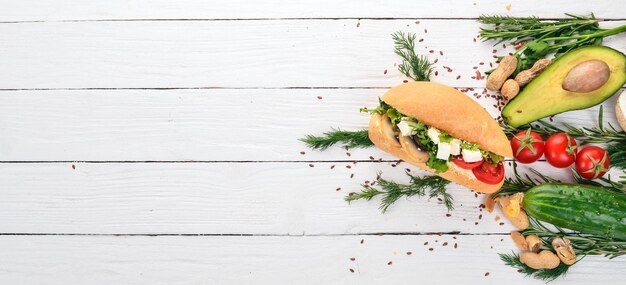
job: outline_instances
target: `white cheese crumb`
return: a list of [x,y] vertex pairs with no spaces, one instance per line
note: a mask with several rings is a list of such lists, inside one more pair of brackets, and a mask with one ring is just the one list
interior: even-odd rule
[[440,140],[439,138],[440,132],[438,129],[431,127],[430,127],[427,132],[427,136],[431,139],[432,142],[436,144],[439,144]]
[[401,120],[397,125],[403,137],[404,136],[409,136],[414,134],[413,126],[411,123],[411,122],[405,120]]
[[450,143],[443,143],[443,142],[438,144],[438,150],[436,156],[436,158],[444,160],[448,160],[449,157],[451,153],[451,147]]
[[455,156],[460,154],[461,152],[461,147],[460,149],[461,141],[462,140],[456,139],[452,139],[450,143],[451,147],[451,154]]
[[462,149],[462,153],[463,159],[464,161],[469,163],[473,162],[477,162],[482,160],[482,155],[480,151],[478,150],[472,150]]

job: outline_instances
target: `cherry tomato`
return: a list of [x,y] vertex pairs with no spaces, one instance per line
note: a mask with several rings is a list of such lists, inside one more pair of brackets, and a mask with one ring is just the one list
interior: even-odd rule
[[576,161],[576,154],[578,150],[576,141],[573,137],[567,134],[563,133],[557,133],[552,135],[546,140],[545,147],[545,156],[548,162],[553,166],[560,168],[564,168],[569,166]]
[[473,173],[479,181],[489,184],[497,184],[501,182],[504,178],[504,168],[502,163],[498,163],[495,167],[494,165],[486,161],[484,161],[480,166],[473,169],[472,170]]
[[543,155],[544,151],[545,144],[540,135],[534,132],[533,133],[530,128],[528,130],[517,133],[511,141],[511,146],[516,160],[522,163],[531,163],[536,161]]
[[469,163],[464,161],[462,158],[462,156],[455,156],[452,161],[459,167],[463,169],[467,169],[470,170],[480,166],[482,164],[483,160],[477,162],[473,162]]
[[579,151],[577,155],[575,166],[577,173],[582,177],[588,179],[595,179],[603,176],[608,170],[610,166],[610,160],[606,151],[600,147],[594,146],[588,146]]

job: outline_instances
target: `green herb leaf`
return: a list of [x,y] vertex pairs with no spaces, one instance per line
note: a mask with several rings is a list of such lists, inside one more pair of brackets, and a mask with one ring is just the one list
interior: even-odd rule
[[343,131],[339,129],[333,129],[330,131],[326,132],[321,136],[308,135],[304,138],[300,139],[300,141],[304,142],[309,148],[314,149],[324,150],[336,144],[342,144],[343,147],[347,149],[358,148],[367,148],[374,145],[369,138],[367,129],[356,131]]
[[415,43],[416,35],[410,33],[406,34],[400,31],[392,34],[395,46],[395,53],[403,59],[402,63],[398,65],[399,71],[406,76],[416,81],[430,81],[430,76],[432,72],[433,68],[427,57],[422,55],[418,56],[415,52]]
[[436,173],[441,173],[447,171],[448,169],[447,161],[436,158],[436,151],[434,152],[430,152],[430,156],[428,162],[427,160],[426,165],[436,171],[434,172]]
[[345,198],[348,203],[358,200],[365,200],[369,201],[378,195],[382,196],[380,208],[383,213],[387,211],[389,207],[403,197],[411,197],[416,196],[421,197],[426,195],[428,189],[430,197],[441,196],[449,212],[454,209],[452,196],[446,192],[446,186],[451,182],[438,176],[431,176],[419,177],[406,173],[410,178],[410,184],[401,184],[381,178],[380,172],[376,181],[379,186],[362,185],[362,192],[348,194]]

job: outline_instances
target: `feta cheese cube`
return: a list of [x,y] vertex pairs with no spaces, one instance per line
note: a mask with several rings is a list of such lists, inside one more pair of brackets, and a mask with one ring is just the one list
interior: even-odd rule
[[437,151],[436,158],[446,160],[448,160],[451,153],[451,147],[450,143],[443,143],[443,142],[438,144],[438,149]]
[[413,127],[413,126],[411,123],[411,122],[405,120],[401,120],[397,125],[403,137],[404,136],[409,136],[414,134]]
[[439,144],[440,140],[439,138],[440,132],[438,129],[431,127],[430,127],[427,132],[427,136],[431,139],[432,142],[436,144]]
[[460,154],[461,152],[460,144],[461,146],[461,140],[457,139],[452,139],[451,143],[450,141],[451,149],[451,154],[455,156]]
[[482,155],[480,151],[478,150],[474,150],[462,149],[462,153],[463,159],[464,161],[469,163],[481,161],[482,159]]

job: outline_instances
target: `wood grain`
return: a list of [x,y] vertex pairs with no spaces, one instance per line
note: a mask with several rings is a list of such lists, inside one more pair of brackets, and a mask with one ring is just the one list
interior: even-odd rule
[[[0,163],[0,215],[2,219],[1,233],[155,234],[262,234],[285,235],[327,235],[373,233],[416,232],[420,233],[461,231],[467,233],[506,233],[512,229],[508,224],[502,225],[494,219],[497,214],[488,214],[479,209],[484,197],[473,193],[463,187],[453,184],[447,187],[456,200],[455,209],[450,215],[437,199],[418,198],[402,199],[384,215],[378,210],[379,200],[353,202],[351,206],[343,200],[348,193],[361,190],[360,184],[367,180],[373,182],[380,170],[385,178],[402,183],[408,182],[405,169],[416,175],[426,174],[404,163],[394,167],[392,163],[328,163],[205,163],[25,163]],[[557,179],[571,180],[569,170],[551,168],[544,161],[531,166]],[[524,173],[528,167],[522,165],[519,170]]]
[[[532,284],[543,285],[543,281],[527,278],[500,262],[497,253],[510,253],[515,247],[508,236],[474,236],[444,235],[440,236],[401,236],[265,237],[192,236],[174,237],[52,236],[0,236],[0,282],[7,284],[37,284],[44,280],[46,284],[257,284],[405,284],[418,281],[422,284],[479,284]],[[568,272],[565,280],[559,279],[553,284],[622,284],[621,275],[626,264],[626,259],[615,259],[611,261],[602,257],[587,257]]]
[[528,0],[497,1],[493,0],[461,1],[448,0],[435,2],[420,0],[412,1],[392,0],[388,1],[362,0],[342,1],[324,0],[288,1],[282,0],[256,1],[234,0],[229,1],[217,0],[187,0],[181,3],[164,0],[136,0],[132,1],[116,0],[89,2],[77,0],[46,0],[42,1],[30,0],[21,1],[2,1],[5,8],[0,10],[0,21],[112,20],[137,19],[231,19],[254,18],[422,18],[449,18],[453,17],[474,18],[484,14],[499,14],[519,16],[535,16],[552,18],[563,17],[563,11],[584,16],[593,12],[597,17],[609,19],[615,18],[624,19],[623,13],[618,9],[623,3],[618,0],[603,1],[601,5],[594,1],[579,2],[573,5],[567,0],[550,1]]
[[[259,90],[237,89],[231,90],[30,90],[0,92],[0,161],[303,161],[370,160],[370,156],[386,160],[395,158],[374,148],[351,150],[349,157],[344,149],[335,146],[323,152],[310,150],[298,139],[308,134],[320,134],[332,127],[353,130],[366,128],[370,117],[358,111],[362,106],[374,107],[386,89],[322,89],[306,90],[264,89]],[[564,121],[574,125],[589,126],[597,123],[598,106],[590,109],[565,113],[554,117],[555,122]],[[614,97],[605,102],[605,121],[617,126],[614,111]],[[495,103],[495,99],[483,97],[477,100],[495,117],[500,114],[491,105]],[[482,88],[467,92],[482,94]]]
[[[418,24],[412,20],[275,20],[271,21],[171,21],[57,22],[6,24],[0,25],[0,73],[4,79],[0,83],[0,89],[73,88],[197,88],[380,87],[391,87],[406,79],[398,73],[394,65],[400,61],[393,51],[393,45],[390,34],[396,31],[416,32],[424,41],[418,45],[418,53],[429,55],[431,60],[438,60],[434,81],[454,86],[471,87],[483,87],[484,82],[470,78],[476,75],[475,65],[482,72],[490,70],[489,63],[495,61],[492,44],[474,41],[480,26],[473,20],[423,20]],[[626,50],[626,40],[622,37],[607,38],[606,44],[621,50]],[[506,51],[499,45],[496,49],[503,54],[512,51],[510,45]],[[605,24],[611,26],[626,23],[619,21]],[[444,67],[449,67],[453,70],[449,73]]]

